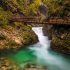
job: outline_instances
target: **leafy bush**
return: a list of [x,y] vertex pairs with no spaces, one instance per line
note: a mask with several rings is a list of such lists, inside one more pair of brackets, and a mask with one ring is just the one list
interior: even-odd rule
[[14,22],[16,28],[22,29],[24,31],[29,31],[33,28],[29,25],[28,26],[23,23],[19,22]]
[[12,13],[9,11],[4,11],[3,8],[0,7],[0,25],[7,25],[9,22],[10,17],[11,19]]
[[47,9],[49,15],[51,16],[52,15],[59,16],[64,17],[62,16],[67,16],[70,11],[70,0],[42,0],[44,4],[48,7],[48,11]]

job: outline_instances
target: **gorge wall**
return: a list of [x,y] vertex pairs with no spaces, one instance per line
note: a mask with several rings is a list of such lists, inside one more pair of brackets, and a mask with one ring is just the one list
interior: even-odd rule
[[47,35],[51,41],[51,47],[52,49],[62,53],[69,54],[70,54],[70,26],[68,25],[55,25],[49,26],[51,25],[45,25],[43,29],[45,35]]

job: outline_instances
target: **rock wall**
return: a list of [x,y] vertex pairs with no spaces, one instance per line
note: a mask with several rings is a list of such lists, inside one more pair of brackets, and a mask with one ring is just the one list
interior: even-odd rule
[[51,40],[51,48],[56,51],[67,54],[70,54],[70,26],[68,25],[55,25],[51,26],[47,26],[45,29],[48,31],[44,33],[47,33],[48,36]]
[[44,36],[48,36],[48,37],[51,41],[52,37],[52,27],[54,26],[50,25],[45,25],[44,24],[43,29]]
[[16,50],[20,48],[25,48],[26,45],[28,45],[38,42],[38,38],[36,34],[32,31],[32,27],[25,25],[22,23],[21,23],[16,22],[12,23],[12,25],[0,26],[0,52],[4,50],[6,51],[7,50]]

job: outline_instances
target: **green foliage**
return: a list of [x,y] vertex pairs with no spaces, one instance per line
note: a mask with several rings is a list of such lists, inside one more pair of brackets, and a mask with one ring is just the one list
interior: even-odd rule
[[29,4],[30,4],[29,0],[17,0],[18,4],[19,9],[20,7],[21,12],[22,12],[26,15],[28,15],[30,10],[29,9]]
[[70,0],[43,0],[43,3],[47,5],[48,7],[48,14],[50,15],[54,14],[53,15],[63,16],[67,16],[70,11]]
[[10,17],[11,18],[12,13],[9,11],[4,11],[0,6],[0,25],[7,25],[9,22]]
[[1,0],[0,2],[4,3],[2,5],[4,9],[9,10],[12,12],[15,12],[16,14],[16,12],[20,14],[21,13],[22,13],[26,15],[27,15],[31,12],[36,13],[37,11],[37,9],[40,4],[41,0],[33,0],[30,4],[30,0]]
[[27,15],[29,15],[31,13],[37,14],[38,8],[41,4],[41,3],[45,4],[48,8],[47,12],[48,10],[48,13],[46,14],[52,15],[63,16],[67,16],[69,14],[70,8],[70,0],[32,0],[32,2],[29,1],[31,0],[0,0],[1,4],[1,5],[3,8],[3,9],[11,11],[11,12],[21,14],[21,13]]
[[22,29],[24,31],[28,31],[32,30],[32,27],[30,25],[26,26],[28,25],[24,25],[24,23],[18,22],[14,22],[15,25],[14,26],[19,29]]
[[41,0],[35,0],[31,3],[33,4],[30,4],[30,11],[35,12],[33,13],[37,13],[38,7],[40,6]]
[[0,1],[2,4],[1,5],[4,9],[9,10],[12,12],[14,12],[17,8],[17,4],[16,0],[0,0]]

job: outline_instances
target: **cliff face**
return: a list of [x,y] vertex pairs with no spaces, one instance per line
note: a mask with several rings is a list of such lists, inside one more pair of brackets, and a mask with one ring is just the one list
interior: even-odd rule
[[45,35],[46,35],[50,38],[48,39],[51,39],[51,48],[56,51],[67,54],[70,54],[70,26],[66,25],[56,25],[54,26],[45,26],[45,31],[44,29]]
[[29,26],[24,25],[23,23],[18,23],[16,22],[11,25],[8,25],[4,27],[5,26],[0,26],[0,50],[14,50],[15,49],[16,50],[20,48],[25,46],[26,45],[35,43],[39,40],[38,39],[35,33],[33,32],[31,27]]
[[63,26],[59,27],[61,26],[56,27],[58,26],[54,27],[54,29],[52,35],[52,41],[51,46],[53,49],[63,53],[70,54],[70,26],[65,26],[61,27]]

